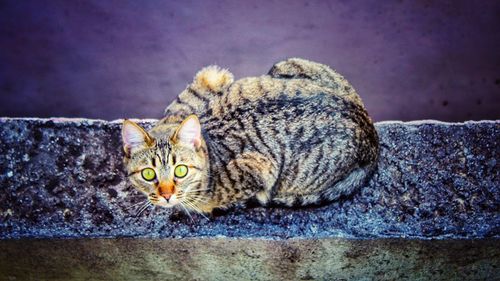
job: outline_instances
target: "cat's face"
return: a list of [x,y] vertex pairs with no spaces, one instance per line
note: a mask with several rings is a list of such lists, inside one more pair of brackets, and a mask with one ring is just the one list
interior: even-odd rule
[[126,157],[125,161],[129,178],[134,187],[145,194],[151,203],[159,206],[168,207],[179,205],[199,212],[201,207],[208,199],[208,158],[205,145],[201,135],[201,130],[199,122],[196,116],[192,115],[187,118],[178,126],[165,126],[153,133],[148,133],[135,123],[127,120],[123,122],[122,135]]

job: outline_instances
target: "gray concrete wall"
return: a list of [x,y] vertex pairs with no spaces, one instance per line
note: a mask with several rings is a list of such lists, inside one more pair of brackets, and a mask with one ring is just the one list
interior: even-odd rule
[[292,56],[304,57],[330,65],[346,76],[358,91],[375,120],[401,120],[434,119],[449,121],[499,119],[500,93],[500,2],[459,0],[445,1],[381,1],[375,0],[353,1],[193,1],[68,1],[6,0],[0,2],[0,116],[41,117],[64,116],[108,119],[125,118],[159,118],[167,104],[191,81],[195,72],[205,65],[216,63],[228,68],[239,77],[265,74],[274,62]]
[[266,239],[206,238],[180,239],[124,239],[17,240],[0,240],[0,280],[179,280],[196,280],[200,281],[217,280],[354,280],[495,280],[500,274],[499,263],[500,259],[499,240],[443,240],[439,241],[400,239],[380,239],[358,240],[335,238],[313,239],[302,239],[298,238],[283,240]]

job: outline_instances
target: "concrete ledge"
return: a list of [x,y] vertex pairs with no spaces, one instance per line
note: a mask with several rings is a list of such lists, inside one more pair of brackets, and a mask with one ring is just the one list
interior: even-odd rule
[[269,208],[236,209],[210,219],[196,215],[192,221],[182,213],[163,209],[150,210],[135,218],[132,205],[145,199],[125,182],[123,169],[119,121],[111,122],[91,120],[43,119],[5,119],[0,119],[0,213],[0,238],[129,237],[196,237],[211,236],[278,238],[323,238],[327,237],[368,238],[388,237],[399,238],[484,238],[500,236],[500,181],[499,172],[500,122],[488,121],[454,124],[429,121],[404,123],[400,122],[385,122],[376,124],[381,141],[381,154],[378,170],[369,184],[351,198],[322,207],[301,209]]
[[438,241],[397,239],[356,240],[348,239],[294,239],[280,240],[232,238],[140,239],[119,239],[21,240],[0,241],[0,280],[192,280],[404,280],[494,280],[499,274],[498,263],[499,259],[498,240],[463,241],[449,240]]
[[[322,207],[297,209],[256,207],[248,209],[236,209],[208,218],[196,215],[191,219],[182,213],[165,209],[148,210],[138,218],[132,205],[145,199],[126,183],[123,171],[119,121],[110,122],[81,119],[19,119],[1,118],[0,127],[0,279],[14,278],[29,279],[36,273],[50,280],[58,271],[64,280],[86,278],[85,272],[102,269],[96,279],[109,280],[109,272],[131,276],[157,277],[162,272],[177,279],[196,280],[226,280],[225,276],[238,276],[244,279],[270,280],[282,273],[290,279],[319,279],[372,277],[370,279],[454,279],[499,276],[500,248],[500,180],[499,173],[500,121],[445,123],[433,121],[404,122],[383,122],[376,124],[381,143],[381,154],[378,169],[367,186],[351,197]],[[143,120],[144,126],[150,126],[153,120]],[[122,262],[115,260],[114,254],[122,258]],[[177,271],[169,271],[168,265],[175,267]],[[174,258],[169,264],[165,259]],[[65,267],[66,262],[74,267]],[[79,238],[69,240],[59,238]]]

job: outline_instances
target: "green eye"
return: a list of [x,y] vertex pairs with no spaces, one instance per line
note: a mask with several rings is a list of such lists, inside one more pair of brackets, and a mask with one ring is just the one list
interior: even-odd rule
[[175,177],[180,178],[182,178],[186,176],[188,172],[188,167],[185,165],[179,165],[175,167],[174,173]]
[[154,180],[156,176],[155,171],[151,168],[146,168],[142,170],[141,174],[144,179],[148,181],[150,181]]

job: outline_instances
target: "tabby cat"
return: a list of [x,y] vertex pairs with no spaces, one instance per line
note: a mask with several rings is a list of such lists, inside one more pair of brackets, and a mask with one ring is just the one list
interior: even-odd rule
[[289,206],[315,204],[336,199],[340,196],[349,194],[364,183],[376,165],[378,153],[378,137],[372,122],[367,113],[361,100],[351,85],[340,75],[327,66],[302,59],[293,58],[275,64],[266,76],[244,78],[234,82],[232,73],[215,66],[209,66],[199,71],[192,82],[165,111],[165,117],[148,132],[132,121],[125,120],[122,129],[126,166],[131,183],[146,195],[151,204],[166,207],[178,206],[201,213],[210,213],[215,208],[226,208],[255,199],[263,205],[271,203]]

